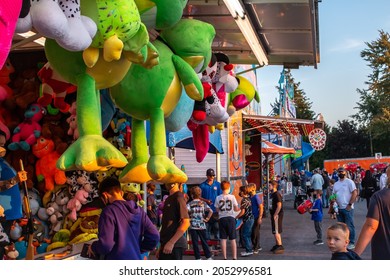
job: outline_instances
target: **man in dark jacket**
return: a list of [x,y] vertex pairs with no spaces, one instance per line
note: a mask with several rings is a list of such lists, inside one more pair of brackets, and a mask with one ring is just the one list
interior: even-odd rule
[[134,201],[127,201],[123,199],[123,192],[121,188],[120,183],[116,178],[108,177],[101,182],[99,192],[101,198],[106,206],[103,210],[99,219],[98,232],[99,240],[92,243],[88,250],[88,254],[94,256],[99,255],[102,259],[113,260],[140,260],[142,253],[154,250],[159,241],[159,233],[143,209],[138,206]]

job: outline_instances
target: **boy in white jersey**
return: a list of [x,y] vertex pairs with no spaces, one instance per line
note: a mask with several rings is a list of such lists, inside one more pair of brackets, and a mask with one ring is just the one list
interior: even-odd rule
[[224,180],[221,184],[222,194],[216,197],[215,203],[214,205],[219,215],[219,221],[218,219],[219,226],[219,230],[221,246],[222,254],[225,260],[227,259],[227,238],[229,238],[232,252],[232,256],[235,261],[237,258],[236,235],[236,229],[235,212],[240,210],[236,199],[234,195],[230,194],[230,183]]

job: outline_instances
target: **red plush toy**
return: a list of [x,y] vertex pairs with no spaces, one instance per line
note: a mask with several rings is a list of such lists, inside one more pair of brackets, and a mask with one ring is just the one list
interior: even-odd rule
[[61,170],[56,167],[56,163],[60,156],[61,156],[55,149],[54,143],[51,139],[47,139],[43,137],[39,137],[36,143],[32,147],[32,152],[38,159],[36,163],[36,174],[38,181],[45,181],[45,192],[49,191],[54,190],[55,184],[62,185],[66,183],[66,177],[65,172]]

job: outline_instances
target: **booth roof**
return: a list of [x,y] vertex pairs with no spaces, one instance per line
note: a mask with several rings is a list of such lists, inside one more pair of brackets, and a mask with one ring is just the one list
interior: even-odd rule
[[270,142],[266,140],[262,139],[262,148],[261,146],[262,153],[267,154],[295,154],[295,152],[296,152],[294,148],[290,148],[278,145]]

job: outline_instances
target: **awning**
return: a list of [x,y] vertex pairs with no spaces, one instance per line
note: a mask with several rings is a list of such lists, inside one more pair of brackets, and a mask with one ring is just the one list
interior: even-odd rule
[[296,119],[288,118],[274,117],[254,115],[243,115],[243,132],[247,131],[256,130],[262,133],[276,134],[280,136],[284,135],[297,136],[297,135],[308,136],[311,131],[316,128],[324,128],[324,121],[310,120]]
[[270,142],[266,140],[262,139],[261,149],[262,153],[267,154],[295,154],[295,149],[293,148],[284,147]]

